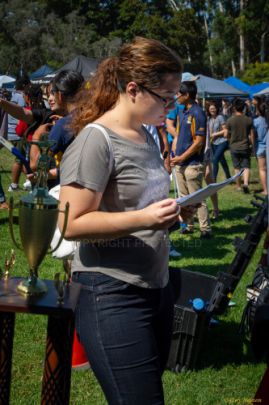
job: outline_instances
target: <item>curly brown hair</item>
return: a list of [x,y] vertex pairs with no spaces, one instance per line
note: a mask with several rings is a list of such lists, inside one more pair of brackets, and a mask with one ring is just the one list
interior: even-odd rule
[[76,113],[71,124],[73,130],[76,134],[89,123],[94,121],[114,107],[119,97],[120,92],[125,91],[126,86],[130,81],[134,81],[139,85],[152,89],[157,88],[162,84],[164,76],[168,73],[176,73],[181,75],[183,68],[181,60],[177,54],[169,48],[157,40],[136,37],[133,42],[123,45],[120,50],[118,56],[106,59],[99,65],[96,73],[90,81],[90,85],[83,88],[78,95],[78,100]]

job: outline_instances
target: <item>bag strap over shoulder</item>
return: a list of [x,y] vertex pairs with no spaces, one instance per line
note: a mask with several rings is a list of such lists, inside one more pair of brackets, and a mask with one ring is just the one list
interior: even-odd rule
[[85,128],[89,128],[92,127],[97,129],[101,131],[106,139],[108,145],[109,151],[109,171],[111,174],[113,166],[114,162],[114,156],[112,144],[110,139],[109,135],[104,127],[99,124],[91,123],[87,125],[86,124]]

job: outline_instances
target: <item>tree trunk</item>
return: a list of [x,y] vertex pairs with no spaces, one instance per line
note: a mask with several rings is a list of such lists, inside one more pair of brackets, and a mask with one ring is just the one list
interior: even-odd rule
[[231,61],[232,75],[235,76],[236,76],[236,68],[233,58]]
[[261,36],[260,49],[260,63],[264,63],[265,59],[265,37],[268,33],[269,31],[265,31]]
[[[240,36],[240,70],[243,71],[244,71],[245,67],[244,59],[245,49],[245,44],[243,31],[243,27],[240,27],[239,38]],[[244,8],[244,0],[240,0],[240,15],[243,10]]]
[[207,43],[209,55],[209,58],[211,70],[211,74],[213,75],[214,73],[213,64],[213,60],[211,50],[209,37],[209,33],[208,26],[206,18],[205,13],[203,13],[205,29],[207,37]]

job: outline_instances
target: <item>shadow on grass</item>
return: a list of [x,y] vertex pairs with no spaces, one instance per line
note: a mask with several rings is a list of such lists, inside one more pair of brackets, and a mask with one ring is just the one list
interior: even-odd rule
[[[249,214],[255,215],[257,211],[256,207],[255,209],[250,203],[249,207],[238,206],[236,207],[229,208],[225,211],[225,215],[223,214],[220,215],[220,220],[234,221],[236,219],[240,221],[246,217]],[[214,222],[218,224],[218,220]],[[249,198],[249,196],[245,198]]]
[[218,276],[216,275],[220,272],[226,272],[228,268],[230,263],[226,264],[205,265],[200,265],[202,266],[196,265],[184,266],[183,268],[189,271],[198,272],[205,274],[207,274],[213,276]]
[[257,363],[252,352],[249,344],[246,340],[243,335],[239,334],[239,324],[234,322],[228,321],[227,322],[222,320],[219,324],[213,327],[209,328],[203,341],[198,358],[196,370],[210,367],[216,369],[220,369],[229,364],[233,364],[238,365],[248,363]]
[[[7,211],[5,212],[7,212],[5,216],[1,216],[0,219],[0,226],[3,225],[5,225],[9,223],[9,218],[8,214],[9,215]],[[13,216],[13,223],[16,225],[18,225],[19,221],[18,223],[18,216]]]

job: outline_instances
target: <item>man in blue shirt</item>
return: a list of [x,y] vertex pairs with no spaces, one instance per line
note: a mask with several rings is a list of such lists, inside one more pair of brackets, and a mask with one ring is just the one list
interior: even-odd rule
[[[176,173],[181,197],[201,189],[204,175],[204,166],[203,162],[204,154],[204,149],[206,138],[206,116],[203,110],[195,101],[197,93],[197,87],[194,81],[186,81],[181,84],[179,92],[179,103],[185,105],[184,110],[178,110],[176,131],[177,135],[174,139],[172,148],[176,156],[171,159],[171,165],[176,167]],[[210,238],[211,234],[211,230],[208,212],[206,203],[204,201],[198,209],[198,216],[201,233],[201,238]],[[193,224],[189,224],[188,228],[191,232],[193,229]]]
[[[169,111],[166,117],[166,127],[168,134],[168,140],[170,148],[171,148],[173,140],[177,135],[176,129],[177,131],[176,124],[177,118],[179,111],[183,110],[184,109],[184,105],[179,102],[175,102],[175,108],[170,110]],[[182,82],[191,81],[196,81],[199,77],[200,76],[195,76],[188,72],[184,72],[182,75]],[[178,99],[179,94],[176,94],[176,99]]]
[[177,117],[180,111],[184,109],[184,105],[182,105],[177,102],[175,104],[175,108],[170,110],[169,111],[166,117],[166,127],[168,134],[168,141],[170,148],[170,150],[174,139],[177,135],[176,130]]

